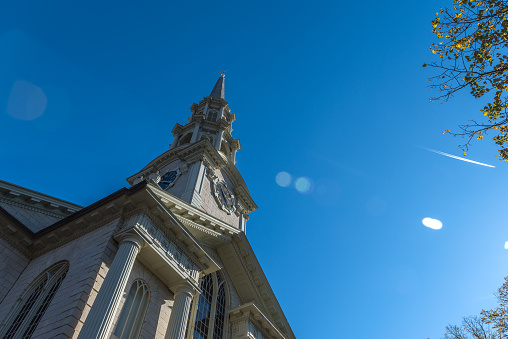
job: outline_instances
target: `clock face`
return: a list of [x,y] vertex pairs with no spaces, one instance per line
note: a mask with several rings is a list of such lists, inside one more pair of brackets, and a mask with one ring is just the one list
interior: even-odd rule
[[224,210],[229,213],[233,213],[235,211],[236,207],[236,201],[235,197],[231,191],[229,190],[224,182],[219,181],[215,183],[215,195],[223,210]]
[[162,176],[162,177],[158,184],[164,190],[173,185],[178,175],[177,171],[171,171]]

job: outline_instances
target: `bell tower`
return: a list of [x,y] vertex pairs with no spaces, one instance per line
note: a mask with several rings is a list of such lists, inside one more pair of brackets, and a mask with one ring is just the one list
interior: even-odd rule
[[226,158],[234,164],[236,153],[240,148],[240,144],[239,139],[233,139],[231,134],[232,130],[232,124],[235,120],[235,114],[231,112],[225,99],[225,75],[222,73],[213,88],[209,96],[203,98],[198,104],[194,103],[190,108],[192,112],[187,124],[183,126],[177,123],[172,131],[174,138],[170,148],[184,146],[204,139],[208,139],[216,149],[220,151]]
[[225,76],[222,72],[209,96],[204,97],[198,104],[194,103],[190,106],[191,114],[186,125],[176,124],[172,131],[174,138],[169,150],[152,161],[139,172],[126,180],[133,185],[142,180],[148,180],[158,190],[178,198],[225,223],[244,232],[249,213],[257,209],[244,181],[235,165],[236,161],[236,153],[240,148],[240,141],[232,137],[232,124],[236,118],[225,100]]

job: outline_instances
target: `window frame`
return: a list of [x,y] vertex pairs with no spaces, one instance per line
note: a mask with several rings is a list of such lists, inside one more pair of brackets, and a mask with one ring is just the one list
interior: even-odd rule
[[[230,297],[230,290],[225,276],[226,275],[219,271],[210,273],[212,276],[213,288],[212,301],[210,309],[210,317],[208,326],[207,339],[213,339],[214,333],[215,321],[217,313],[217,303],[218,293],[220,286],[224,286],[225,302],[224,316],[222,336],[223,337],[218,339],[226,339],[229,332],[229,321]],[[199,296],[197,296],[193,299],[192,303],[187,326],[187,332],[185,338],[188,339],[194,339],[194,334],[195,324],[199,301]],[[222,280],[219,284],[217,275],[220,275]],[[200,286],[201,288],[201,281]]]
[[28,338],[31,338],[53,301],[68,273],[69,269],[69,261],[61,261],[52,265],[46,269],[31,282],[10,312],[5,321],[0,329],[0,338],[6,337],[18,315],[23,309],[31,295],[40,287],[42,291],[38,295],[16,330],[10,335],[9,339],[15,339],[22,338],[37,314],[42,304],[60,278],[64,276],[50,298],[47,307],[43,310],[42,314],[36,323],[33,331]]
[[[117,330],[127,303],[130,294],[133,288],[137,285],[134,294],[130,307],[132,308],[135,299],[138,291],[146,287],[146,291],[142,293],[148,294],[146,306],[144,311],[140,312],[141,304],[144,299],[145,295],[142,296],[139,305],[136,315],[130,329],[130,332],[127,338],[138,338],[141,334],[146,318],[150,304],[151,300],[151,290],[149,284],[145,280],[137,278],[133,281],[126,295],[125,300],[119,312],[117,320],[114,328],[111,333],[111,338],[118,339],[123,337],[118,337],[115,333]],[[139,332],[133,335],[134,325],[133,324],[139,320],[140,325],[138,331]],[[125,323],[123,324],[122,335],[127,325],[127,321],[129,320],[129,314],[125,319]]]

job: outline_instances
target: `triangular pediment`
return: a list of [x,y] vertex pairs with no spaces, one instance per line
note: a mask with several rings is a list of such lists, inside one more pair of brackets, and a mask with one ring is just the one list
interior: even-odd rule
[[257,206],[252,198],[244,180],[236,166],[227,161],[226,157],[211,144],[209,140],[205,139],[195,143],[171,149],[162,154],[148,164],[140,171],[127,179],[130,184],[134,184],[142,180],[148,179],[152,174],[157,173],[169,164],[178,160],[186,164],[190,164],[199,161],[203,161],[206,166],[212,169],[219,169],[224,172],[231,181],[235,189],[235,193],[239,199],[243,200],[247,213],[257,210]]

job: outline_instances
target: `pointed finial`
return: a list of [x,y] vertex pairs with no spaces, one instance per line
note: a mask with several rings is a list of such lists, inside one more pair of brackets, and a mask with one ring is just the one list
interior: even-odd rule
[[221,74],[214,87],[210,95],[212,97],[219,99],[225,99],[225,91],[224,84],[225,74],[226,70],[220,72]]
[[221,73],[219,74],[223,77],[225,77],[225,72],[229,71],[228,70],[224,70],[217,73]]

